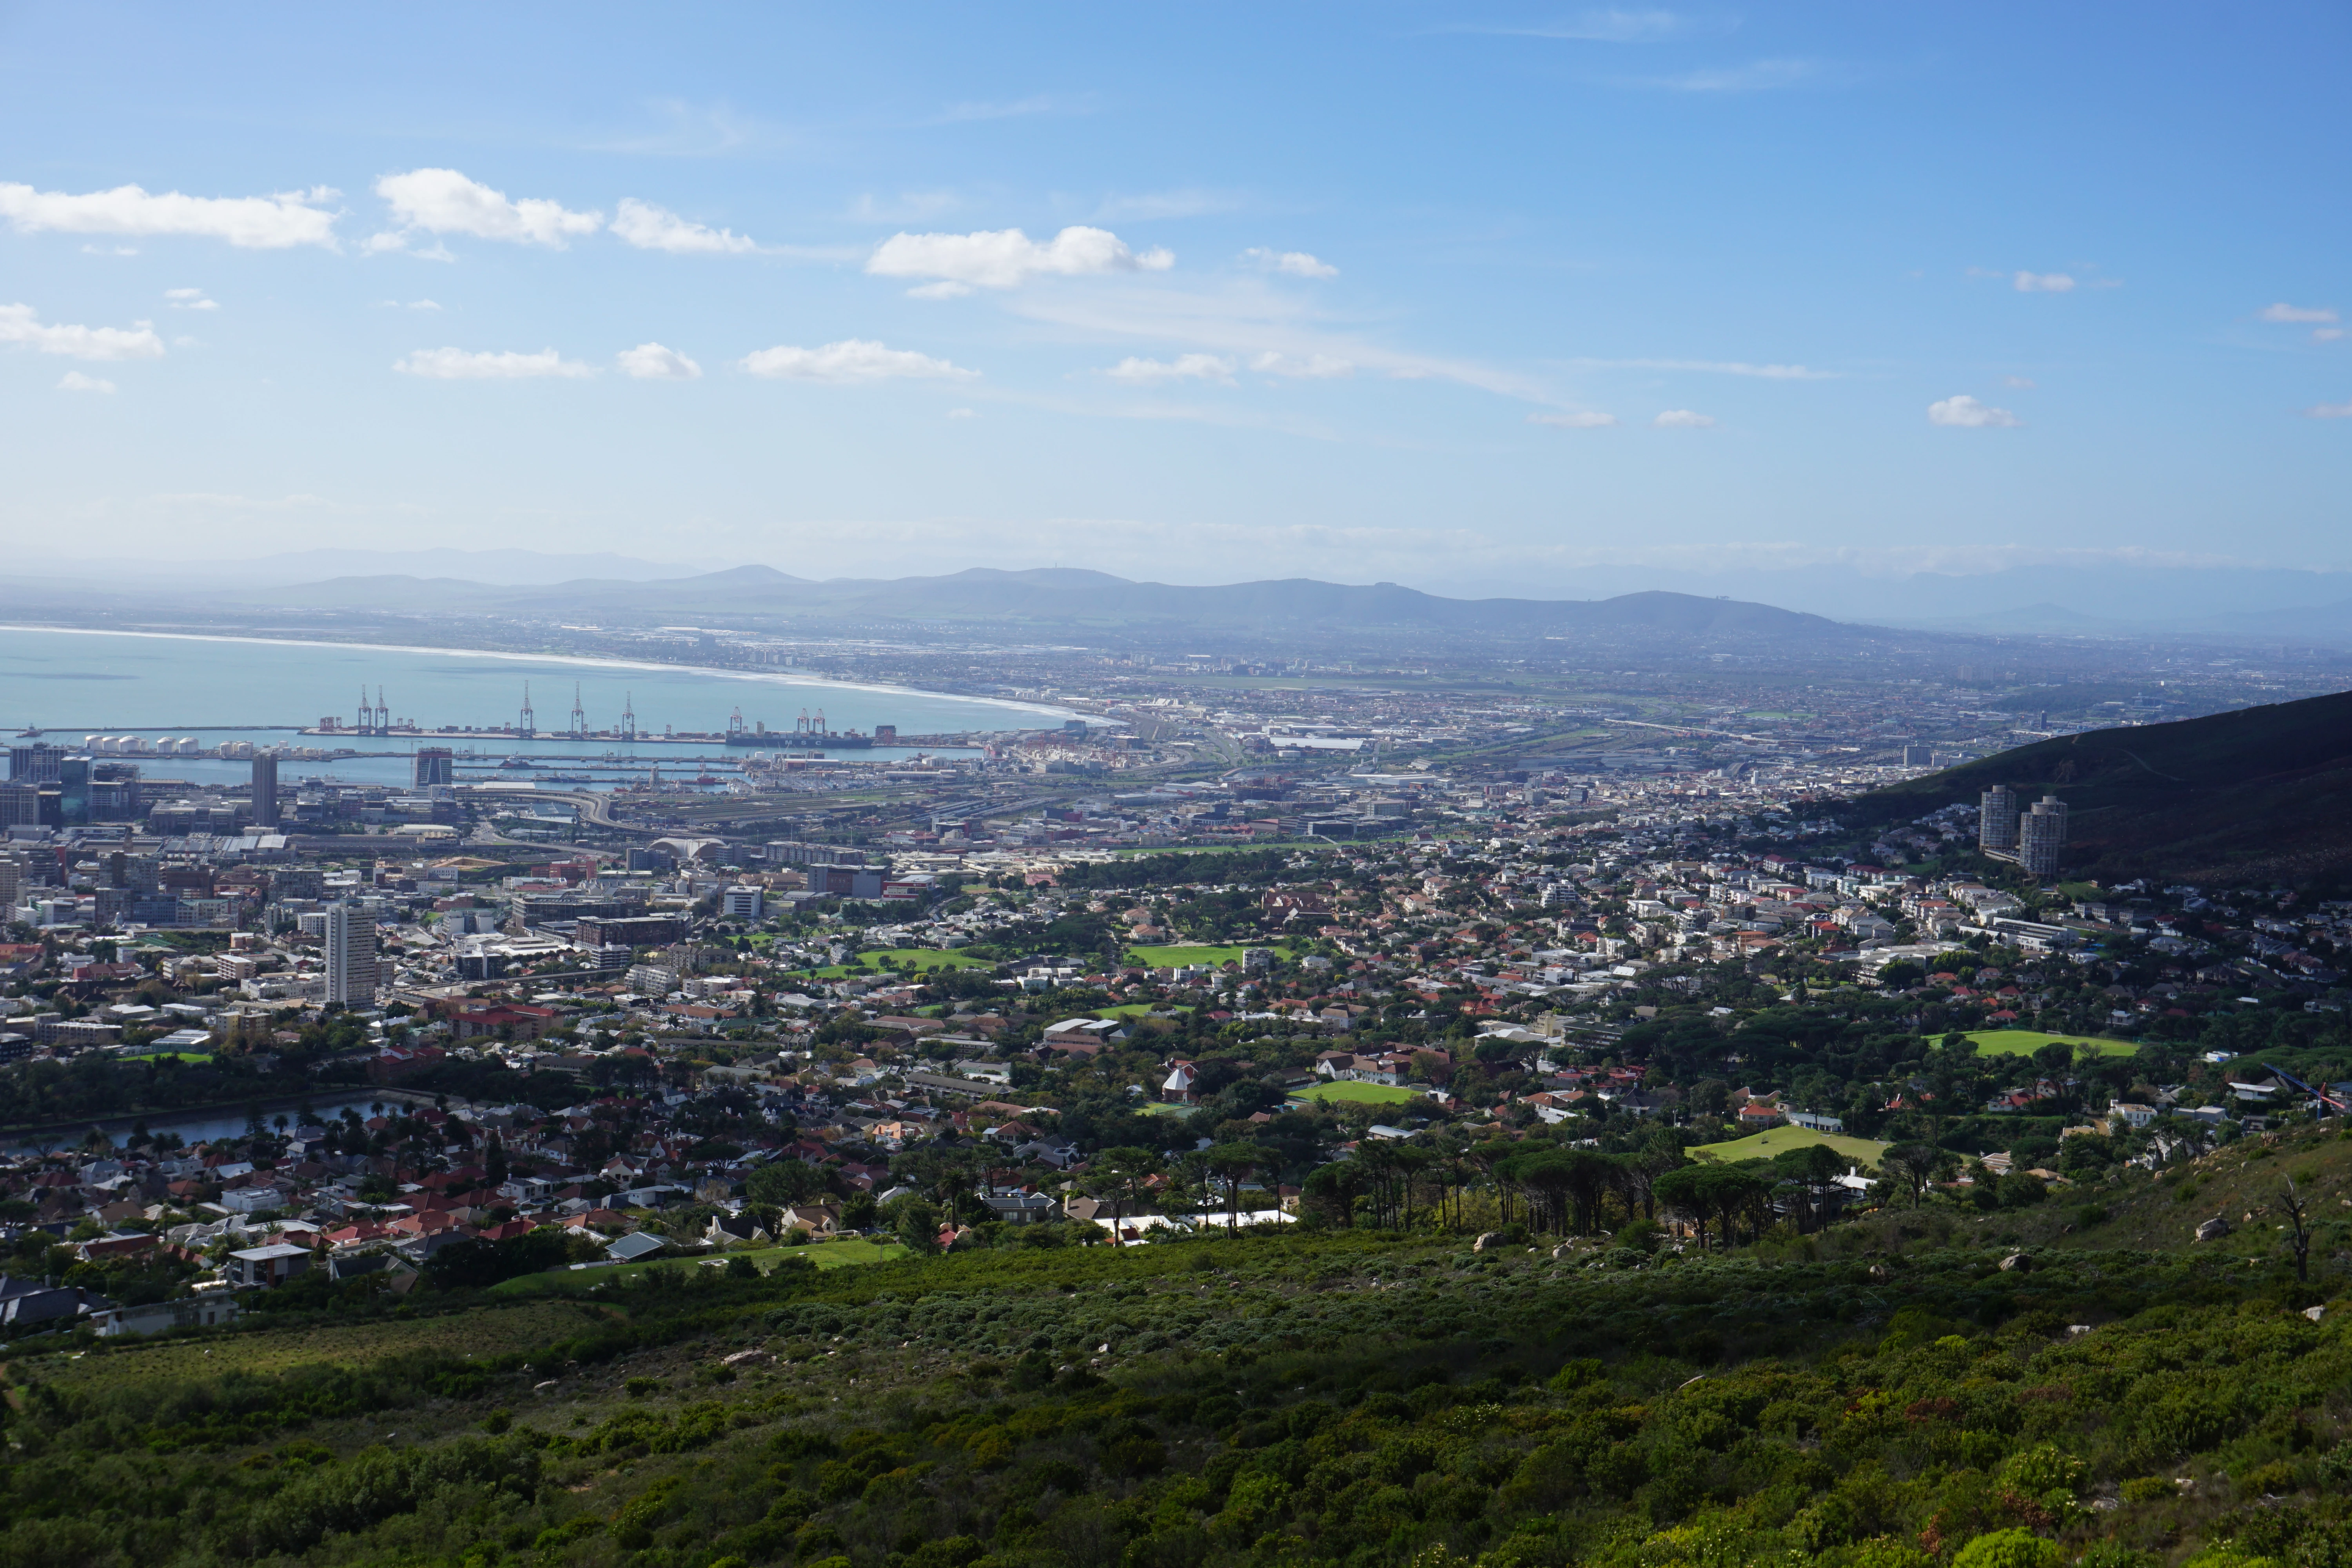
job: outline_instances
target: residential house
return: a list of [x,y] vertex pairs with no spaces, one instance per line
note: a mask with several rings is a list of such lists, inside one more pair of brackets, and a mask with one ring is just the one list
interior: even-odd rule
[[224,1272],[230,1285],[237,1289],[274,1288],[308,1270],[314,1256],[309,1248],[284,1243],[232,1251]]

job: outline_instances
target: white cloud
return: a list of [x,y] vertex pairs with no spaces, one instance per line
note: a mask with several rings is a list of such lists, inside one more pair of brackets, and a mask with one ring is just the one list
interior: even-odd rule
[[2037,383],[2027,377],[2017,375],[2009,375],[2004,377],[2004,384],[2014,389],[2031,390],[2036,388]]
[[2312,337],[2313,341],[2322,342],[2332,342],[2342,338],[2346,335],[2345,329],[2338,327],[2320,327],[2313,329]]
[[1656,428],[1706,429],[1718,424],[1715,417],[1686,409],[1665,410],[1655,416],[1652,423]]
[[1274,289],[1260,279],[1234,277],[1196,290],[1162,279],[1134,279],[1088,289],[1034,289],[1016,296],[1008,307],[1014,314],[1118,347],[1143,342],[1166,344],[1171,352],[1213,352],[1235,356],[1265,374],[1336,376],[1360,372],[1404,379],[1444,379],[1538,405],[1550,405],[1558,395],[1533,376],[1477,363],[1402,351],[1357,335],[1324,330],[1323,318],[1301,291]]
[[1079,276],[1138,270],[1163,270],[1173,265],[1172,254],[1161,248],[1137,254],[1108,230],[1072,225],[1044,244],[1033,241],[1020,228],[959,234],[898,234],[882,244],[866,262],[866,272],[875,276],[939,279],[911,291],[921,298],[948,298],[970,291],[972,288],[1010,289],[1044,275]]
[[2257,319],[2265,322],[2279,324],[2331,324],[2339,321],[2339,312],[2332,308],[2306,308],[2278,302],[2266,307],[2257,313]]
[[946,411],[945,417],[953,420],[966,420],[978,417],[976,411],[969,407],[956,407]]
[[284,248],[305,244],[334,247],[333,225],[340,215],[322,206],[338,194],[325,187],[256,197],[205,198],[176,193],[151,194],[134,184],[83,195],[37,191],[26,184],[0,184],[0,216],[8,218],[17,231],[213,237],[244,248]]
[[1664,370],[1709,373],[1773,380],[1811,381],[1839,378],[1839,374],[1790,363],[1753,363],[1746,362],[1717,362],[1666,359],[1606,359],[1582,358],[1569,362],[1577,368]]
[[981,373],[954,365],[950,362],[912,351],[893,350],[877,342],[851,339],[812,349],[782,345],[753,353],[741,361],[741,368],[754,375],[844,384],[866,384],[895,379],[970,380]]
[[595,369],[582,362],[566,361],[551,347],[535,353],[480,352],[472,353],[451,347],[415,351],[393,366],[399,373],[432,379],[465,380],[480,379],[513,379],[543,377],[583,378],[595,375]]
[[1326,279],[1339,275],[1339,268],[1305,251],[1280,252],[1265,247],[1253,247],[1243,252],[1243,259],[1271,270],[1292,276],[1313,279]]
[[23,344],[47,353],[60,354],[87,361],[119,361],[163,356],[166,353],[162,340],[147,321],[135,322],[132,330],[41,323],[34,308],[18,303],[0,307],[0,342]]
[[2305,410],[2306,416],[2318,419],[2352,418],[2352,400],[2342,404],[2330,405],[2321,404]]
[[[1331,379],[1352,377],[1357,368],[1356,363],[1346,358],[1320,353],[1295,355],[1268,351],[1255,355],[1249,368],[1259,373],[1296,378]],[[1413,365],[1391,367],[1391,374],[1401,378],[1414,379],[1425,373]]]
[[1182,353],[1171,363],[1130,356],[1104,373],[1114,379],[1140,384],[1155,384],[1185,378],[1231,383],[1235,367],[1234,361],[1207,353]]
[[58,389],[71,392],[111,395],[119,391],[115,383],[105,379],[88,375],[79,372],[67,372],[57,384]]
[[661,207],[626,197],[620,201],[611,228],[615,235],[633,247],[677,254],[740,254],[756,251],[760,247],[749,237],[696,224]]
[[703,374],[698,364],[688,356],[656,342],[650,342],[616,354],[616,359],[621,368],[630,376],[640,379],[688,380],[699,378]]
[[[403,229],[422,229],[434,234],[465,234],[487,239],[562,247],[569,237],[594,233],[604,226],[601,211],[571,212],[553,200],[536,198],[511,201],[502,193],[451,169],[424,168],[382,177],[375,183],[374,191],[390,205]],[[397,237],[376,236],[368,242],[371,249],[397,249],[405,243]]]
[[1588,411],[1564,413],[1539,413],[1528,415],[1528,423],[1564,429],[1586,429],[1615,426],[1619,422],[1615,416],[1605,413]]
[[2023,422],[2011,411],[1983,404],[1972,395],[1957,395],[1931,404],[1927,411],[1929,421],[1937,426],[1958,428],[2020,427]]
[[2064,273],[2036,274],[2023,269],[2013,274],[2012,286],[2016,291],[2062,293],[2073,291],[2078,284],[2075,279]]
[[171,308],[199,310],[213,310],[220,309],[216,302],[206,296],[205,291],[199,288],[179,288],[165,290],[165,298],[171,302]]

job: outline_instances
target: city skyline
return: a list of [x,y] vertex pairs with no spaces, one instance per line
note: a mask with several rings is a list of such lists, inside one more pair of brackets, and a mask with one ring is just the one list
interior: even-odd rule
[[607,551],[666,560],[760,560],[816,576],[1068,563],[1170,582],[1308,574],[1471,591],[1567,592],[1596,563],[1697,569],[1874,563],[1965,571],[1987,562],[2344,568],[2339,510],[2352,391],[2336,289],[2344,219],[2326,202],[2326,74],[2347,39],[2341,15],[2298,6],[2221,21],[2184,5],[2114,19],[1997,8],[1926,21],[1844,6],[1792,16],[1755,11],[1391,8],[892,20],[724,8],[688,18],[417,12],[284,28],[261,16],[190,23],[153,9],[19,10],[0,26],[12,159],[0,172],[0,389],[25,439],[5,524],[28,562],[110,546],[157,560],[331,546]]

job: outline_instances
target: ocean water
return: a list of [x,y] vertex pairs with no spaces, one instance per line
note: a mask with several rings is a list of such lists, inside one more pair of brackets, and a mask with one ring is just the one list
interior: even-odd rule
[[[407,755],[422,745],[447,746],[458,752],[461,772],[511,755],[540,756],[564,773],[604,764],[570,760],[620,752],[638,773],[656,763],[667,773],[700,760],[740,762],[745,753],[713,742],[665,742],[663,730],[721,732],[738,708],[747,723],[790,730],[803,714],[822,712],[831,729],[870,732],[880,723],[910,734],[1013,731],[1057,724],[1066,715],[1050,708],[774,674],[446,650],[0,626],[0,736],[37,726],[47,740],[77,746],[90,733],[156,740],[192,735],[208,747],[226,740],[388,754],[323,761],[285,760],[280,779],[331,775],[352,783],[398,782],[410,776]],[[379,688],[396,721],[413,720],[428,730],[515,725],[527,687],[539,730],[567,730],[576,689],[590,731],[614,729],[625,701],[634,709],[639,742],[548,740],[300,736],[327,715],[352,724],[364,687],[372,702]],[[146,775],[204,782],[247,778],[250,764],[194,757],[140,757]],[[829,752],[866,763],[913,757],[910,748]]]

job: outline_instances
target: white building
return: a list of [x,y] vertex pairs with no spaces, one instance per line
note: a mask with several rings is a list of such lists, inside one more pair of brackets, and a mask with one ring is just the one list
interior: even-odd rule
[[338,901],[327,907],[323,936],[326,975],[326,1001],[352,1007],[373,1006],[379,984],[376,944],[376,926],[373,915],[348,901]]

